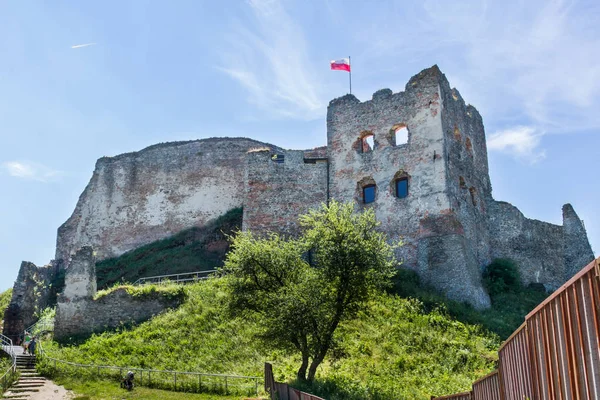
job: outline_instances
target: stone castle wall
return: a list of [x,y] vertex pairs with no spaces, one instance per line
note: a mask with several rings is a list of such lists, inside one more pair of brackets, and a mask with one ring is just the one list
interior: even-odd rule
[[[448,124],[443,96],[449,91],[448,83],[436,66],[414,76],[407,84],[404,92],[394,93],[387,88],[374,93],[372,100],[360,103],[354,96],[345,96],[330,103],[327,121],[331,196],[338,200],[355,202],[357,209],[374,208],[382,230],[387,233],[392,241],[403,240],[404,246],[399,249],[398,256],[405,266],[417,270],[424,280],[446,293],[451,298],[472,303],[478,307],[489,307],[489,298],[482,286],[478,260],[467,235],[473,229],[463,225],[461,216],[453,206],[453,199],[448,189],[450,174],[448,139],[444,133]],[[396,195],[395,180],[408,177],[409,195],[402,199]],[[363,204],[362,187],[376,184],[376,197],[373,203]],[[407,127],[409,140],[402,144],[394,131],[399,127]],[[374,144],[372,151],[364,151],[362,137],[373,134]]]
[[53,262],[47,266],[39,267],[32,263],[24,261],[21,265],[17,279],[13,287],[13,291],[10,303],[4,314],[4,321],[3,334],[15,341],[23,334],[24,330],[37,321],[39,314],[48,306],[52,291],[52,283],[58,271],[58,265]]
[[91,180],[80,197],[73,214],[58,230],[56,260],[68,260],[70,255],[83,246],[94,246],[98,260],[113,257],[140,246],[171,235],[190,227],[201,226],[231,209],[241,207],[244,199],[245,158],[247,150],[257,147],[265,147],[265,143],[243,138],[213,138],[188,142],[169,143],[153,146],[138,152],[99,159]]
[[259,232],[272,231],[284,234],[294,234],[297,230],[297,222],[292,216],[301,215],[327,201],[327,162],[317,154],[298,151],[273,152],[266,150],[250,152],[247,158],[246,193],[243,212],[243,229]]
[[[194,226],[199,226],[233,208],[243,206],[243,229],[264,232],[269,230],[293,235],[297,230],[297,216],[331,199],[355,202],[357,210],[372,207],[391,241],[403,240],[406,245],[398,250],[397,258],[451,298],[482,307],[489,306],[489,299],[482,287],[481,270],[494,258],[513,258],[520,267],[524,283],[539,282],[553,289],[594,258],[583,225],[570,205],[563,207],[563,226],[525,218],[515,206],[493,200],[489,176],[485,132],[482,118],[474,107],[466,104],[457,90],[453,88],[435,65],[410,78],[403,92],[395,93],[388,89],[377,91],[371,100],[361,102],[352,94],[330,101],[327,117],[327,146],[309,151],[285,151],[274,146],[248,139],[217,138],[152,146],[142,151],[99,160],[91,180],[80,198],[73,215],[58,230],[56,259],[67,265],[70,256],[82,246],[93,245],[98,259],[111,257]],[[394,181],[408,179],[409,195],[403,199],[396,196]],[[375,184],[376,194],[374,203],[363,204],[362,187]],[[394,135],[396,128],[407,127],[408,141],[402,144]],[[373,135],[374,147],[365,149],[363,137]]]
[[64,341],[72,337],[83,336],[128,324],[137,323],[147,320],[168,308],[172,308],[178,306],[181,299],[175,298],[165,298],[159,295],[148,297],[138,297],[128,294],[125,289],[119,289],[95,300],[96,289],[95,258],[91,247],[84,247],[73,256],[66,271],[64,292],[58,298],[54,330],[54,338],[59,341]]

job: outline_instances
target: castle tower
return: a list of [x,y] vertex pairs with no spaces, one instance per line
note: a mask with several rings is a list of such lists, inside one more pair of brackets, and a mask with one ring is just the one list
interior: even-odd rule
[[[436,65],[411,78],[403,92],[393,94],[388,88],[374,93],[372,100],[361,103],[351,94],[330,102],[327,116],[328,154],[330,165],[329,183],[332,198],[342,201],[354,201],[359,209],[374,208],[382,229],[393,240],[403,240],[404,246],[399,249],[398,256],[407,267],[417,270],[422,278],[444,292],[452,299],[468,302],[479,308],[489,307],[489,298],[481,286],[480,261],[489,259],[489,250],[483,243],[478,250],[478,235],[482,234],[482,242],[486,244],[487,229],[482,198],[490,196],[485,140],[481,119],[474,109],[469,110],[451,89],[443,75]],[[455,127],[464,132],[459,140],[455,134]]]
[[587,237],[586,231],[582,221],[581,221],[570,203],[562,206],[564,237],[564,245],[565,281],[569,279],[579,271],[582,267],[594,260],[594,254],[588,241],[581,239]]

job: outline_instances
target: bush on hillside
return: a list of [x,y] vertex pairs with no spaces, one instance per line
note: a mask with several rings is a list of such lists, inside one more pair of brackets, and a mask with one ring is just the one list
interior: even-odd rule
[[513,292],[517,292],[522,288],[519,271],[516,265],[512,260],[506,259],[494,259],[491,264],[487,266],[483,274],[483,278],[484,284],[489,294],[492,298],[502,293]]
[[10,303],[12,296],[12,288],[0,293],[0,319],[2,319],[6,310],[8,307]]

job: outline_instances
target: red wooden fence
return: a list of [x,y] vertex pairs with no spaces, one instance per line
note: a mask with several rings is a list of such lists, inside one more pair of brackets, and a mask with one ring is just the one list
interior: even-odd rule
[[325,400],[321,398],[301,391],[293,388],[285,383],[280,383],[275,381],[272,369],[272,365],[268,363],[265,363],[265,390],[270,396],[270,400]]
[[526,316],[525,323],[509,337],[499,350],[499,366],[498,370],[475,382],[470,397],[466,393],[434,398],[438,400],[521,400],[525,399],[538,400],[600,400],[600,258],[588,265]]

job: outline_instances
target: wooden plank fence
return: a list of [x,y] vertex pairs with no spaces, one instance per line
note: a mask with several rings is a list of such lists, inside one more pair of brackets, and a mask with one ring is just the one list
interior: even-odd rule
[[589,264],[526,316],[525,323],[506,340],[499,350],[499,369],[473,383],[471,392],[431,398],[437,400],[521,400],[525,399],[538,400],[600,400],[600,257]]
[[285,383],[280,383],[275,381],[272,369],[272,365],[268,363],[265,363],[265,377],[264,382],[265,386],[265,390],[269,395],[271,400],[325,400],[321,398],[301,391],[293,388]]

